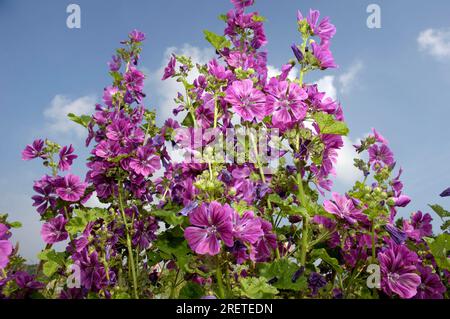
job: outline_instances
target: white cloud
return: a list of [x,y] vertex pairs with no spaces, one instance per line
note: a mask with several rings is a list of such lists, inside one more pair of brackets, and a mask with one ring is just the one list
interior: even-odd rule
[[354,158],[360,158],[359,154],[355,150],[353,146],[354,142],[350,138],[343,136],[344,145],[338,152],[338,157],[337,162],[335,166],[336,172],[336,180],[347,186],[351,186],[357,180],[362,176],[360,171],[354,166]]
[[96,192],[95,191],[92,195],[84,205],[85,207],[92,208],[107,208],[110,206],[107,204],[101,203],[98,197]]
[[335,77],[333,76],[327,75],[317,81],[316,83],[318,87],[319,91],[327,93],[326,94],[326,95],[334,100],[336,100],[337,96],[337,90],[334,83]]
[[48,121],[47,125],[48,130],[54,133],[74,133],[79,137],[83,137],[86,131],[83,127],[69,120],[67,116],[68,113],[74,113],[75,115],[92,114],[95,108],[96,98],[93,96],[84,96],[73,100],[63,95],[56,95],[52,100],[49,106],[44,111],[44,116]]
[[[184,55],[192,58],[193,63],[205,64],[215,57],[215,51],[210,48],[201,48],[193,46],[189,44],[185,44],[180,48],[174,47],[170,47],[165,50],[164,57],[159,68],[156,70],[148,72],[148,77],[146,81],[147,88],[147,92],[151,95],[155,94],[158,100],[157,117],[161,122],[168,118],[173,116],[172,110],[177,106],[173,100],[177,95],[178,92],[184,93],[183,85],[177,82],[173,79],[168,79],[164,81],[160,80],[164,74],[164,70],[173,52],[177,55]],[[189,81],[193,81],[199,74],[195,68],[188,78]]]
[[338,77],[339,88],[341,93],[344,94],[349,93],[352,88],[354,87],[357,82],[357,78],[359,74],[363,68],[363,63],[360,61],[356,61],[348,70],[346,73],[344,73]]
[[434,29],[430,28],[421,32],[418,37],[417,40],[420,50],[426,52],[437,59],[441,59],[450,58],[450,29]]

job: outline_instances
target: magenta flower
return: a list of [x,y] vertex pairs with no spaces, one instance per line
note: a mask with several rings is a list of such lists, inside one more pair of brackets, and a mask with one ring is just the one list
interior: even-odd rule
[[330,50],[327,43],[321,44],[320,45],[312,41],[311,45],[312,49],[312,53],[317,60],[319,67],[324,70],[324,69],[333,68],[337,68],[337,66],[334,61],[334,59]]
[[238,212],[233,212],[232,216],[233,222],[233,234],[236,239],[253,244],[259,240],[264,234],[264,233],[261,227],[261,223],[259,219],[255,217],[253,211],[246,211],[241,217]]
[[419,286],[421,282],[421,278],[416,272],[416,265],[418,261],[418,256],[403,245],[397,245],[391,242],[390,246],[378,254],[378,259],[380,263],[381,273],[381,289],[388,295],[396,294],[404,299],[409,299],[416,295]]
[[209,204],[203,203],[201,207],[196,208],[189,216],[190,221],[193,226],[187,227],[185,230],[184,235],[190,246],[197,254],[202,254],[217,255],[220,251],[222,242],[229,247],[233,247],[233,232],[232,215],[234,212],[232,208],[227,204],[223,205],[215,201],[214,201]]
[[342,196],[337,193],[333,192],[332,194],[333,200],[325,200],[323,205],[326,211],[346,221],[350,224],[354,224],[358,221],[362,221],[365,220],[365,215],[362,214],[362,211],[356,208],[352,200],[346,196]]
[[411,223],[414,228],[414,229],[418,231],[421,237],[433,236],[432,226],[431,223],[432,219],[431,215],[427,213],[425,214],[424,214],[420,211],[416,211],[418,212],[414,212],[411,216]]
[[376,144],[371,146],[368,150],[369,156],[369,161],[373,166],[375,170],[376,168],[381,166],[382,167],[385,165],[392,165],[394,162],[394,156],[392,152],[386,144],[381,144],[383,145],[379,146]]
[[44,141],[40,139],[34,141],[31,145],[27,145],[23,151],[22,154],[22,160],[30,160],[39,157],[43,157],[44,155],[43,148],[44,150]]
[[320,14],[321,13],[317,10],[313,10],[311,9],[309,14],[307,18],[306,18],[308,23],[310,26],[313,33],[313,35],[320,37],[321,41],[324,42],[329,40],[335,35],[336,31],[336,29],[334,25],[329,22],[329,17],[324,17],[320,23],[318,23]]
[[9,242],[8,238],[10,237],[9,228],[5,225],[1,223],[0,224],[0,270],[5,268],[9,262],[9,256],[11,255],[13,248],[12,244]]
[[277,236],[272,231],[272,224],[264,219],[260,219],[261,225],[263,232],[263,236],[253,245],[256,250],[256,260],[261,262],[269,259],[271,255],[273,250],[277,248]]
[[70,168],[72,164],[74,159],[75,159],[79,156],[73,154],[74,150],[73,146],[71,144],[69,147],[65,146],[60,150],[59,155],[59,160],[58,167],[61,171],[65,171],[70,170]]
[[142,90],[144,86],[144,81],[145,77],[143,73],[135,68],[136,67],[130,67],[127,73],[125,74],[124,79],[126,83],[127,89],[131,91],[136,93],[140,93]]
[[172,55],[166,67],[165,67],[163,76],[161,80],[165,80],[175,75],[176,56],[174,55]]
[[304,101],[308,96],[305,90],[304,90],[294,83],[290,83],[287,81],[280,81],[276,78],[272,78],[269,82],[267,100],[267,104],[268,112],[273,112],[272,122],[275,127],[283,128],[290,123],[303,120],[305,118],[307,110],[307,106]]
[[421,279],[421,283],[418,288],[415,298],[420,299],[443,299],[443,295],[446,291],[446,287],[442,283],[440,279],[439,275],[433,272],[433,268],[428,266],[424,266],[419,264],[417,268],[419,271]]
[[394,198],[394,206],[399,207],[405,207],[411,202],[411,198],[409,196],[405,195],[399,195],[399,196]]
[[43,224],[41,231],[41,236],[45,243],[52,244],[66,240],[68,238],[68,234],[65,228],[67,221],[62,214],[56,217],[51,219],[47,222]]
[[136,173],[146,177],[153,173],[157,170],[161,168],[160,161],[160,157],[156,156],[153,147],[142,147],[144,146],[138,148],[137,152],[136,157],[131,159],[129,165],[132,170]]
[[449,187],[440,194],[441,197],[446,197],[450,196],[450,187]]
[[54,207],[56,203],[56,198],[54,192],[53,180],[50,176],[46,175],[40,180],[35,182],[33,188],[37,195],[31,196],[34,202],[32,206],[37,207],[37,212],[42,215],[46,211],[49,206]]
[[121,60],[119,56],[114,55],[113,54],[112,59],[108,64],[110,71],[115,72],[119,71],[121,66]]
[[133,30],[133,31],[129,33],[129,37],[132,42],[141,42],[145,40],[145,33],[142,32],[136,29]]
[[[108,106],[111,107],[113,106],[113,98],[119,91],[120,90],[116,87],[112,86],[109,86],[104,89],[103,98],[104,103]],[[101,114],[103,113],[99,113],[99,115]]]
[[253,87],[253,82],[249,79],[240,81],[236,81],[226,90],[226,94],[225,101],[232,105],[232,110],[241,116],[245,121],[251,121],[255,118],[261,121],[266,115],[266,107],[265,109],[266,96],[259,90]]
[[239,9],[244,9],[246,7],[252,6],[254,2],[254,0],[231,0],[236,9],[241,10]]
[[87,183],[81,182],[80,177],[70,174],[69,174],[62,178],[59,179],[55,182],[56,186],[56,194],[62,199],[66,201],[72,202],[76,202],[80,200],[84,193],[87,187]]

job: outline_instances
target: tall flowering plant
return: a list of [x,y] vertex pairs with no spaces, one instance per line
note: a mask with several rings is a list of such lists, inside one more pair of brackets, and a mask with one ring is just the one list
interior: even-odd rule
[[[354,162],[364,178],[345,194],[333,192],[331,178],[343,138],[348,132],[341,105],[304,79],[307,73],[336,67],[330,48],[336,29],[327,16],[321,19],[318,11],[311,10],[306,17],[298,11],[297,26],[302,40],[291,46],[293,59],[281,67],[280,75],[268,76],[264,18],[256,12],[248,12],[253,0],[232,0],[234,8],[220,18],[227,24],[222,35],[205,30],[205,39],[216,49],[217,57],[203,65],[195,64],[188,56],[172,55],[161,80],[177,80],[184,88],[174,99],[174,115],[182,119],[169,118],[161,128],[155,124],[155,114],[144,107],[144,74],[137,69],[144,33],[134,30],[108,64],[113,83],[104,89],[103,104],[98,104],[93,115],[69,115],[70,119],[85,127],[89,133],[85,145],[91,148],[85,179],[69,173],[76,157],[72,145],[62,147],[48,140],[37,140],[23,150],[23,160],[41,159],[50,172],[34,183],[34,205],[43,222],[41,234],[46,246],[39,255],[40,263],[33,271],[25,271],[22,260],[10,241],[10,229],[18,224],[7,222],[6,216],[0,217],[0,298],[44,297],[49,298],[407,298],[446,298],[450,275],[447,211],[438,205],[431,206],[444,220],[443,233],[437,236],[432,233],[431,215],[417,211],[407,220],[396,218],[397,210],[407,206],[411,199],[402,192],[401,169],[395,174],[395,159],[386,139],[375,130],[354,147],[362,156]],[[90,196],[97,196],[103,208],[85,207]],[[171,152],[172,148],[180,149],[183,156],[178,162]],[[65,250],[59,252],[53,245],[60,242],[67,244]]]

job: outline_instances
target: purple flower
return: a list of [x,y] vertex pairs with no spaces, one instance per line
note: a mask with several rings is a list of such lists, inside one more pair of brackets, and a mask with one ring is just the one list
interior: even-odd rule
[[119,56],[114,55],[113,54],[112,59],[108,64],[110,71],[115,72],[119,71],[121,66],[121,60]]
[[144,81],[145,77],[143,73],[135,68],[136,67],[130,67],[127,73],[125,74],[124,79],[126,83],[126,86],[128,90],[133,92],[138,95],[140,95],[143,89],[144,85]]
[[87,183],[81,182],[80,177],[70,174],[69,174],[62,178],[58,179],[56,183],[56,194],[62,199],[66,201],[72,202],[76,202],[80,200],[84,193],[87,187]]
[[45,243],[52,244],[66,240],[68,238],[68,234],[65,228],[67,221],[62,214],[56,217],[51,219],[47,222],[43,224],[41,231],[41,236]]
[[358,221],[363,221],[365,216],[362,214],[361,210],[357,209],[354,205],[353,201],[349,198],[345,196],[342,196],[337,193],[333,192],[332,194],[333,200],[325,200],[323,205],[326,211],[346,221],[350,224],[354,224]]
[[312,49],[312,53],[317,60],[319,67],[324,70],[324,69],[331,68],[337,68],[337,66],[334,61],[334,59],[330,50],[327,43],[321,44],[320,45],[314,42],[313,41],[311,45]]
[[44,150],[44,141],[40,139],[34,141],[31,145],[27,145],[25,148],[22,153],[22,160],[30,160],[39,157],[44,157],[43,148]]
[[258,240],[254,246],[256,250],[256,259],[261,262],[266,261],[270,258],[272,250],[277,249],[277,236],[272,231],[272,224],[264,219],[260,219],[261,227],[263,231],[264,235]]
[[443,295],[446,291],[446,287],[442,283],[440,279],[439,275],[433,272],[433,268],[428,266],[424,266],[419,264],[417,268],[420,274],[421,282],[417,289],[417,293],[414,298],[421,299],[443,299]]
[[54,192],[54,188],[53,183],[51,176],[46,175],[40,180],[35,182],[33,188],[37,195],[31,196],[34,202],[32,206],[37,207],[37,212],[42,215],[46,211],[49,206],[54,207],[56,203],[56,198]]
[[36,281],[34,276],[29,274],[23,271],[19,271],[15,273],[15,280],[17,284],[21,289],[25,291],[30,292],[30,290],[37,290],[42,288],[45,286],[44,284],[37,281]]
[[394,198],[394,206],[399,207],[405,207],[411,202],[411,198],[409,196],[405,195],[399,195],[398,197]]
[[291,48],[298,62],[302,62],[304,58],[304,57],[301,51],[298,46],[294,43],[291,46]]
[[156,220],[153,216],[149,216],[146,220],[137,220],[134,224],[135,233],[133,235],[132,241],[133,245],[138,246],[142,249],[147,249],[152,241],[156,240],[156,235],[155,233],[158,228],[158,224]]
[[304,101],[308,96],[305,90],[304,90],[294,83],[290,83],[286,81],[280,81],[273,77],[269,82],[267,100],[267,104],[268,112],[273,113],[272,122],[275,127],[283,128],[290,123],[303,120],[305,118],[307,110],[307,106]]
[[58,167],[61,171],[65,171],[70,170],[70,168],[72,164],[74,159],[76,159],[78,156],[74,154],[73,155],[74,149],[72,145],[68,146],[65,146],[60,150],[59,155],[59,160]]
[[164,70],[164,74],[163,75],[162,80],[165,80],[175,75],[176,56],[174,55],[172,55],[167,65]]
[[214,255],[218,254],[221,248],[220,246],[221,242],[230,247],[233,246],[233,229],[232,218],[233,210],[227,203],[223,206],[217,202],[214,201],[209,204],[204,203],[190,214],[189,218],[192,226],[186,228],[184,235],[190,246],[197,254],[205,254]]
[[394,225],[389,224],[385,226],[386,230],[390,235],[392,239],[397,244],[403,244],[405,241],[407,237],[406,233],[403,231],[394,226]]
[[421,211],[417,211],[411,215],[411,223],[415,230],[419,231],[420,237],[424,237],[431,236],[433,235],[431,223],[432,219],[431,215],[427,213],[423,214]]
[[312,272],[309,277],[308,280],[308,285],[312,292],[313,297],[314,296],[317,295],[319,289],[325,286],[327,282],[325,278],[321,275],[319,273],[313,272]]
[[233,222],[233,234],[236,239],[253,244],[259,240],[264,234],[263,229],[262,231],[260,220],[254,216],[253,211],[246,211],[241,217],[238,212],[233,212],[232,216]]
[[394,162],[394,157],[392,152],[386,144],[381,144],[383,145],[379,146],[376,144],[371,146],[368,150],[369,156],[369,164],[370,162],[373,166],[375,170],[378,167],[382,167],[385,165],[392,165]]
[[132,42],[140,42],[144,41],[146,37],[145,38],[145,33],[142,32],[136,29],[133,30],[133,31],[129,33],[129,37]]
[[1,223],[0,224],[0,270],[5,268],[9,262],[9,257],[11,254],[13,249],[13,245],[8,241],[9,236],[10,238],[9,228],[5,225]]
[[310,10],[309,16],[307,17],[307,21],[310,26],[313,33],[313,35],[320,37],[321,41],[325,42],[329,40],[335,35],[336,31],[336,29],[334,25],[329,22],[329,17],[327,17],[323,18],[321,22],[318,24],[319,16],[320,16],[320,12],[316,10]]
[[441,197],[446,197],[450,196],[450,187],[449,187],[440,194]]
[[[116,87],[112,86],[109,86],[104,89],[103,98],[103,100],[106,105],[110,107],[113,107],[113,98],[119,91],[120,90]],[[103,115],[103,113],[98,113],[99,115]]]
[[236,9],[241,10],[239,9],[244,9],[246,7],[252,6],[254,2],[254,0],[231,0]]
[[378,254],[378,259],[380,263],[381,273],[381,289],[388,295],[396,294],[404,299],[409,299],[416,295],[417,289],[421,282],[421,278],[416,272],[416,265],[418,261],[418,256],[403,245],[398,245],[392,242],[390,246]]
[[142,147],[144,146],[138,148],[137,152],[136,157],[131,159],[129,165],[132,170],[136,173],[146,177],[153,173],[157,170],[161,168],[160,162],[160,158],[155,155],[155,150],[151,147]]
[[241,116],[245,121],[251,121],[255,118],[262,120],[266,115],[266,111],[265,107],[266,97],[261,91],[253,87],[253,81],[249,79],[240,81],[236,81],[226,90],[226,94],[225,101],[232,105],[232,110]]

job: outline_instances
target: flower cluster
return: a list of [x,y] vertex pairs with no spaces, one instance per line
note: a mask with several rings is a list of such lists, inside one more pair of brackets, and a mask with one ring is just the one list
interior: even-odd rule
[[[205,38],[216,50],[217,56],[204,64],[196,64],[190,57],[172,54],[163,72],[162,81],[178,81],[183,89],[174,98],[173,118],[167,119],[162,127],[156,126],[155,113],[145,107],[144,75],[138,66],[145,34],[137,30],[131,32],[107,65],[113,82],[103,90],[103,103],[97,104],[93,115],[69,115],[70,119],[86,128],[88,134],[85,145],[90,148],[85,179],[70,173],[76,156],[72,145],[62,147],[52,141],[39,139],[26,147],[22,154],[23,160],[40,159],[50,172],[34,183],[34,205],[43,222],[41,236],[46,245],[39,255],[40,262],[33,274],[26,272],[23,261],[9,239],[13,225],[0,215],[0,298],[44,297],[49,298],[443,298],[448,296],[450,269],[447,253],[448,243],[449,212],[437,204],[430,207],[443,219],[443,234],[433,234],[430,213],[414,212],[410,219],[397,218],[399,209],[405,209],[411,200],[404,192],[400,169],[394,174],[396,162],[387,140],[375,130],[354,147],[361,156],[354,161],[363,178],[344,194],[334,192],[332,181],[339,150],[348,131],[341,105],[304,79],[309,72],[337,68],[330,47],[336,29],[327,16],[321,19],[319,11],[311,10],[305,18],[299,10],[296,23],[302,41],[291,46],[293,58],[280,67],[280,74],[268,76],[265,19],[256,12],[248,12],[254,0],[232,0],[234,8],[220,18],[226,23],[223,35],[205,30]],[[174,148],[183,152],[184,159],[177,162],[170,152]],[[102,205],[87,207],[87,200],[94,196]],[[65,243],[66,249],[58,252],[55,243]],[[440,196],[449,196],[447,189]]]

